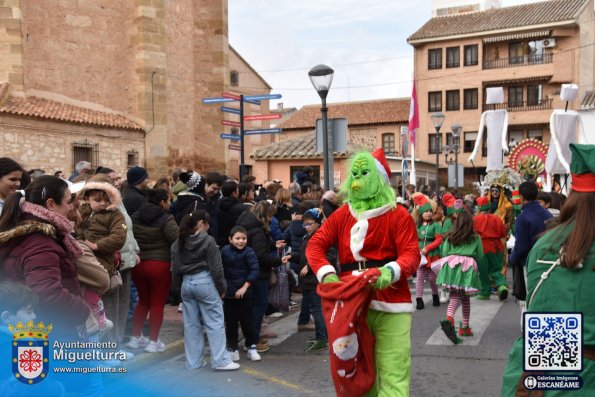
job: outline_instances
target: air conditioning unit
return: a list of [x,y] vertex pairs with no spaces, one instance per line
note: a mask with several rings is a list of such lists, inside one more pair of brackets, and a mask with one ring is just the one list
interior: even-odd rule
[[552,48],[556,46],[556,42],[554,38],[550,38],[543,40],[543,47],[546,48]]

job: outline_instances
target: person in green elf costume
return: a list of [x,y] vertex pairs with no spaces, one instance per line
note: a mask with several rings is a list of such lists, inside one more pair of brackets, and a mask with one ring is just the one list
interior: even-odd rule
[[[538,396],[549,397],[572,395],[572,396],[595,396],[595,297],[593,290],[595,283],[595,228],[592,220],[595,207],[595,145],[569,144],[572,155],[570,168],[572,176],[572,189],[555,226],[544,234],[535,244],[527,260],[527,313],[538,312],[565,313],[582,313],[583,361],[582,371],[570,373],[547,372],[547,375],[580,375],[585,383],[579,391],[545,390]],[[524,337],[520,337],[514,344],[509,356],[509,361],[504,373],[501,397],[524,396],[537,396],[536,391],[527,390],[524,385],[524,381],[527,376],[536,376],[534,372],[524,370]],[[547,355],[562,353],[562,349],[556,349]]]
[[[458,215],[462,210],[455,208],[454,204],[456,199],[453,195],[449,193],[445,193],[441,198],[442,203],[446,208],[446,216],[443,222],[442,227],[442,232],[443,242],[441,245],[441,250],[444,244],[444,240],[451,231]],[[447,303],[450,298],[450,293],[446,288],[441,288],[440,290],[439,303]]]
[[[405,208],[396,204],[396,195],[389,183],[391,171],[381,148],[373,152],[359,152],[352,158],[347,179],[342,188],[346,203],[334,212],[311,238],[306,251],[308,262],[321,283],[348,282],[354,277],[365,276],[364,269],[377,268],[380,272],[378,278],[368,280],[375,290],[367,314],[367,324],[375,339],[374,350],[374,361],[376,373],[372,388],[367,392],[368,396],[404,397],[409,395],[411,358],[410,339],[413,306],[407,280],[418,268],[421,259],[415,222]],[[335,269],[326,259],[326,251],[336,244],[341,269],[340,278]],[[334,349],[335,343],[329,340],[332,361],[339,353]],[[325,314],[327,329],[332,329],[333,319]],[[340,317],[343,312],[342,307],[336,307],[336,315]],[[353,348],[357,350],[357,343],[352,343]]]

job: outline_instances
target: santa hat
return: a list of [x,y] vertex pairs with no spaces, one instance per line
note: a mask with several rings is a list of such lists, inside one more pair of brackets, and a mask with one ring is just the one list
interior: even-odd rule
[[579,192],[595,192],[595,145],[577,144],[570,144],[570,148],[572,155],[570,169],[572,176],[572,190]]
[[519,190],[513,190],[512,193],[512,204],[515,205],[520,205],[521,203]]
[[423,194],[419,194],[421,195],[415,195],[413,198],[414,203],[418,212],[420,215],[426,212],[427,211],[431,211],[433,210],[430,202],[427,196]]
[[391,176],[391,170],[387,160],[386,159],[385,154],[382,148],[380,148],[371,153],[375,160],[376,165],[380,173],[384,178],[386,183],[388,183]]
[[463,204],[462,200],[456,200],[454,196],[449,193],[447,193],[442,196],[442,204],[446,206],[447,208],[447,215],[451,215],[455,213],[459,213],[463,211]]
[[486,211],[490,209],[490,201],[487,196],[481,196],[476,199],[476,202],[479,210],[482,211]]

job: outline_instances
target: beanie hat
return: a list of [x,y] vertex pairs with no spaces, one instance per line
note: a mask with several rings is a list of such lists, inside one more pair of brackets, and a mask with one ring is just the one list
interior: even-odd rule
[[432,207],[427,196],[423,194],[413,196],[413,200],[418,212],[420,215],[426,212],[427,211],[432,211]]
[[149,177],[148,173],[145,168],[138,166],[137,166],[130,168],[127,172],[127,176],[128,184],[129,186],[133,186],[137,185],[145,180]]
[[480,211],[486,211],[490,209],[490,201],[487,196],[480,196],[482,197],[478,197],[476,200],[477,205]]
[[184,172],[180,174],[180,179],[187,187],[188,191],[199,194],[203,194],[206,182],[205,178],[202,177],[199,173],[195,172]]
[[572,190],[579,192],[595,192],[595,145],[579,144],[570,144],[570,149],[572,154],[570,167],[570,171],[572,175]]
[[321,224],[323,219],[323,214],[321,210],[317,208],[312,208],[304,212],[304,215],[309,216],[311,216],[317,223]]
[[380,173],[384,178],[386,183],[388,183],[392,173],[384,152],[382,148],[380,148],[371,153],[375,160],[377,168]]

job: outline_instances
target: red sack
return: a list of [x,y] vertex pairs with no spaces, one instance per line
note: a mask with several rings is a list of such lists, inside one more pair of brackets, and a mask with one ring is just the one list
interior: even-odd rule
[[370,390],[375,381],[374,346],[375,340],[367,324],[367,313],[374,291],[368,281],[371,276],[380,275],[380,271],[374,267],[358,277],[346,277],[343,282],[327,283],[318,284],[317,293],[322,299],[322,307],[328,334],[331,372],[335,387],[337,396],[346,397],[354,397],[361,396]]

